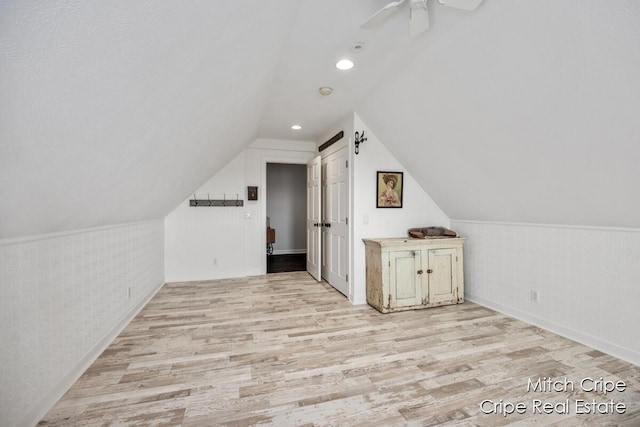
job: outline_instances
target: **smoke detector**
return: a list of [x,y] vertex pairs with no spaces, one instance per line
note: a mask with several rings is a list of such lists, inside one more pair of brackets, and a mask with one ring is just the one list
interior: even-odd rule
[[333,90],[331,87],[320,87],[318,90],[321,95],[323,96],[327,96],[331,94],[332,94]]

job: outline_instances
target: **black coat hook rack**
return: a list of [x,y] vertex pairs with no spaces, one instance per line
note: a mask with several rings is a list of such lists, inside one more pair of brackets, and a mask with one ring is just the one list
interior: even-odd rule
[[189,206],[194,207],[238,207],[243,206],[244,200],[239,199],[238,193],[236,195],[236,200],[230,199],[232,200],[226,199],[226,193],[223,197],[223,199],[210,199],[208,194],[206,199],[198,199],[194,192],[194,198],[189,200]]

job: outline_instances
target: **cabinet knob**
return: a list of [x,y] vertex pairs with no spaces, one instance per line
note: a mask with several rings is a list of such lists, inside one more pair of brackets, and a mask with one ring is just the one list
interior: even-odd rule
[[423,274],[423,270],[419,270],[418,269],[417,274]]
[[432,269],[428,269],[427,272],[429,274],[430,274],[434,271]]

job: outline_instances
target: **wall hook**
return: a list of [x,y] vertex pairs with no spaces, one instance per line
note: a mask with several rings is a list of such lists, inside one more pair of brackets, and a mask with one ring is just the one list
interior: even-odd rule
[[364,142],[368,140],[367,139],[364,135],[365,134],[364,129],[360,135],[356,130],[355,135],[355,141],[354,139],[355,147],[355,154],[358,155],[359,153],[359,145]]
[[243,206],[244,201],[239,199],[239,195],[237,193],[236,201],[231,200],[230,203],[227,203],[226,194],[225,194],[223,199],[211,199],[209,193],[207,193],[207,199],[197,199],[195,192],[192,197],[194,198],[189,200],[189,206],[194,207],[238,207]]

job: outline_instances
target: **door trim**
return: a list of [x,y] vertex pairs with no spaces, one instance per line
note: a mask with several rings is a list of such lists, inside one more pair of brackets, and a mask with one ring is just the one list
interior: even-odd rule
[[[293,164],[306,165],[316,154],[313,152],[308,152],[309,157],[274,157],[273,155],[261,156],[260,161],[261,163],[259,195],[260,217],[261,228],[260,237],[260,247],[256,248],[260,254],[265,253],[266,243],[266,234],[264,231],[264,227],[266,227],[267,211],[266,201],[267,183],[267,164],[271,163],[286,164]],[[267,264],[266,256],[260,256],[260,270],[262,275],[267,275]],[[255,185],[251,183],[247,183],[247,185]]]

